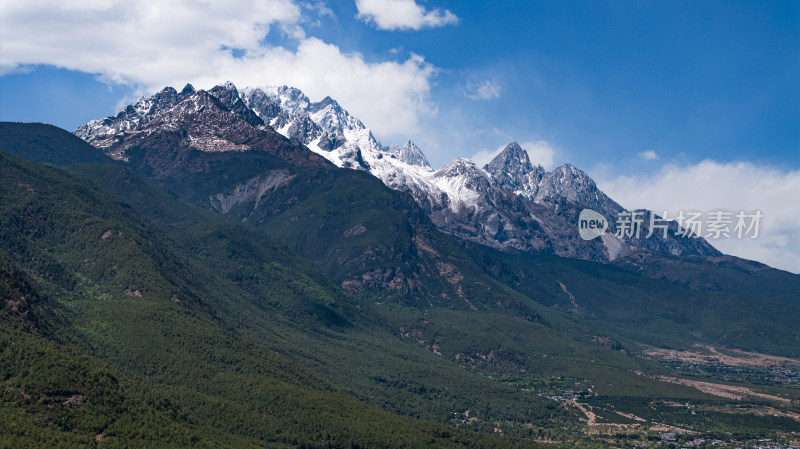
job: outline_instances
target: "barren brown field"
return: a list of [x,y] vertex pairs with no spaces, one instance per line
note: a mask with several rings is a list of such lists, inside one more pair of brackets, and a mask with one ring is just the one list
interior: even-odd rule
[[727,385],[701,381],[664,376],[656,376],[655,378],[662,381],[693,387],[705,393],[734,400],[760,399],[778,402],[785,405],[791,405],[792,401],[788,399],[772,395],[757,392],[752,389],[747,387]]
[[703,364],[721,364],[729,366],[768,368],[791,368],[800,369],[800,360],[732,349],[723,349],[725,353],[712,346],[704,345],[694,345],[695,350],[676,350],[650,347],[643,352],[650,359],[674,360],[688,363]]

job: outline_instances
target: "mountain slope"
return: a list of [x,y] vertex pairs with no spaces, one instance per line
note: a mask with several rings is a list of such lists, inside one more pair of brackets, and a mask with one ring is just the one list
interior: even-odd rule
[[[236,246],[222,250],[241,250],[251,258],[289,264],[284,271],[233,271],[216,276],[212,270],[234,262],[230,253],[226,264],[218,253],[213,256],[220,265],[199,265],[208,256],[188,257],[180,245],[154,232],[155,228],[99,190],[61,172],[0,154],[0,169],[4,178],[15,180],[1,190],[4,217],[21,217],[3,223],[2,247],[36,277],[46,291],[61,297],[70,322],[58,331],[74,333],[83,343],[76,343],[70,351],[91,351],[127,375],[154,387],[150,401],[170,401],[164,412],[175,411],[164,425],[183,426],[191,422],[190,429],[215,435],[208,444],[221,437],[240,447],[308,444],[312,446],[357,444],[372,447],[432,446],[453,447],[462,443],[485,447],[532,446],[520,441],[458,431],[443,425],[398,416],[367,406],[339,392],[327,381],[282,356],[276,355],[270,345],[303,353],[301,341],[315,342],[297,329],[308,329],[334,340],[344,337],[333,335],[342,322],[319,310],[312,300],[331,294],[325,301],[337,301],[337,293],[301,273],[313,273],[313,269],[292,270],[291,255],[273,250],[264,255]],[[79,441],[97,435],[122,444],[131,440],[135,423],[121,422],[107,431],[102,422],[77,429]],[[197,241],[198,230],[192,230],[192,241],[211,252],[223,234],[212,226],[207,241]],[[78,401],[104,394],[98,385],[63,390],[78,393]],[[11,299],[11,318],[31,316],[21,299]],[[250,275],[241,281],[255,285],[237,291],[226,275]],[[143,434],[142,444],[152,447],[164,439],[157,434]],[[77,420],[82,408],[63,407],[64,419]],[[31,374],[31,382],[44,382],[51,371]],[[22,433],[4,432],[27,445],[33,441]],[[285,314],[275,302],[292,301],[292,296],[303,301],[289,304]],[[18,374],[24,363],[16,362],[4,368]],[[266,329],[248,329],[242,322],[250,320]],[[27,344],[24,336],[10,336],[14,344]],[[55,429],[52,437],[62,440],[68,437]],[[34,299],[28,288],[13,288]],[[486,380],[476,377],[468,383],[488,384]],[[31,409],[32,416],[42,416],[43,410]],[[274,292],[258,299],[255,292]],[[53,364],[54,356],[46,354],[46,363]],[[114,397],[109,404],[120,405],[121,399]],[[542,399],[530,398],[528,408]],[[18,269],[10,278],[19,283]],[[82,358],[81,367],[94,366]],[[410,347],[411,354],[425,351]],[[322,308],[341,308],[330,303]]]
[[[365,372],[370,374],[369,389],[384,394],[399,383],[422,392],[426,400],[406,395],[389,405],[406,414],[418,408],[412,404],[463,403],[464,390],[450,396],[453,386],[441,381],[447,364],[464,366],[472,374],[514,376],[514,386],[536,384],[536,379],[572,375],[580,386],[596,385],[600,395],[640,402],[668,397],[697,401],[714,401],[688,388],[675,387],[635,372],[669,374],[663,367],[636,357],[643,344],[681,347],[735,341],[740,347],[790,355],[796,333],[782,321],[762,328],[772,310],[755,308],[746,298],[740,305],[731,297],[694,296],[685,289],[667,289],[664,295],[654,291],[665,286],[637,276],[627,278],[618,271],[604,271],[593,264],[570,266],[546,277],[527,270],[513,271],[513,264],[497,264],[505,255],[473,250],[440,233],[413,197],[390,190],[364,171],[338,169],[328,164],[314,165],[293,163],[276,157],[255,168],[239,162],[249,157],[250,149],[212,153],[191,148],[163,177],[154,176],[148,161],[170,160],[162,156],[173,151],[162,137],[176,130],[154,128],[148,139],[131,148],[143,163],[129,162],[126,166],[177,195],[259,227],[264,234],[277,237],[316,265],[333,281],[358,296],[353,304],[383,331],[425,351],[418,366],[439,366],[438,376],[416,377],[405,372],[387,375],[361,363],[347,372],[346,362],[333,369],[330,362],[294,353],[325,373],[345,372],[362,381]],[[486,198],[509,207],[549,207],[503,189],[493,188],[491,175],[467,161],[456,161],[435,180],[450,188],[456,198],[486,189]],[[722,320],[687,320],[683,302],[670,306],[674,294],[700,299],[703,306],[686,310],[732,311]],[[512,387],[481,396],[494,398],[486,416],[507,416],[511,413],[495,395],[520,393]],[[577,217],[581,205],[561,196],[555,204]],[[625,317],[634,309],[640,314],[631,329],[625,329]],[[580,313],[590,306],[612,322]],[[408,379],[437,379],[435,388]],[[753,320],[734,315],[737,310],[753,312]],[[203,238],[194,250],[198,252],[214,240]],[[447,414],[459,409],[448,405],[434,412]],[[360,323],[350,315],[338,310],[350,324]],[[220,100],[222,114],[234,108]],[[593,286],[604,294],[590,300]],[[728,331],[739,332],[734,341],[725,337]],[[711,326],[709,333],[698,333],[698,326]],[[255,338],[257,329],[242,327]],[[602,273],[595,280],[585,271]],[[770,340],[788,342],[784,345],[770,345]],[[569,221],[556,213],[553,220]],[[524,257],[516,260],[521,264],[531,263]],[[509,272],[524,282],[505,276]],[[397,347],[386,342],[387,351]],[[509,226],[498,228],[510,234]]]
[[58,165],[66,165],[78,163],[103,162],[110,161],[105,155],[85,145],[83,140],[73,135],[66,137],[63,130],[54,126],[40,123],[18,123],[0,122],[0,151],[19,156],[37,162]]
[[[95,136],[89,141],[123,162],[138,175],[156,183],[177,196],[241,219],[265,229],[320,266],[339,283],[354,293],[363,289],[387,291],[396,298],[404,296],[413,301],[430,298],[458,307],[475,307],[464,300],[464,268],[455,268],[441,255],[450,253],[428,242],[432,235],[446,247],[453,246],[441,238],[431,223],[407,197],[393,194],[374,178],[362,172],[336,169],[307,149],[254,127],[209,93],[185,91],[163,110],[147,109],[149,119],[137,122],[122,115],[83,126],[77,134]],[[190,144],[197,140],[231,142],[241,147],[225,146],[215,151],[194,147]],[[113,123],[127,131],[110,138],[97,123]],[[166,88],[160,95],[139,104],[160,104],[157,98],[172,91]],[[358,210],[359,215],[342,213],[348,209]],[[423,250],[430,245],[434,252]]]
[[[496,277],[529,296],[561,310],[565,310],[595,330],[601,329],[631,344],[635,342],[664,347],[676,345],[690,346],[699,341],[718,346],[729,345],[763,353],[785,354],[792,357],[800,357],[800,335],[794,329],[792,323],[800,314],[797,302],[788,302],[778,289],[773,296],[756,296],[744,288],[712,291],[686,288],[664,280],[655,280],[616,266],[528,253],[509,254],[475,246],[477,251],[490,253],[479,258]],[[740,279],[740,287],[762,285],[760,278]]]
[[716,257],[677,257],[644,250],[635,252],[630,256],[619,260],[614,264],[629,271],[645,275],[652,278],[662,280],[697,291],[722,292],[744,296],[757,301],[781,303],[800,309],[800,276],[759,263],[725,255]]
[[[548,173],[532,166],[522,148],[512,143],[484,171],[467,160],[457,160],[437,172],[418,164],[419,172],[404,171],[404,180],[414,176],[427,187],[416,192],[442,191],[426,204],[436,204],[426,211],[433,224],[403,196],[389,193],[361,171],[333,169],[323,165],[318,167],[281,165],[280,171],[266,165],[267,173],[251,178],[256,172],[244,173],[231,161],[247,150],[213,153],[221,161],[210,165],[224,171],[224,175],[211,172],[213,179],[240,180],[236,185],[216,194],[210,191],[201,203],[253,224],[285,242],[352,293],[367,298],[384,298],[424,310],[430,307],[450,307],[460,310],[483,311],[498,310],[498,291],[505,295],[503,284],[487,277],[469,255],[435,231],[445,226],[450,233],[472,241],[484,234],[520,245],[523,251],[550,252],[580,258],[606,260],[610,257],[608,240],[583,241],[574,235],[574,224],[585,201],[602,210],[620,207],[602,193],[585,173],[568,165]],[[364,127],[330,101],[312,105],[298,90],[284,90],[285,95],[270,96],[259,90],[250,91],[250,96],[260,93],[273,112],[288,114],[281,105],[294,105],[296,114],[329,110],[329,132],[344,122],[363,133]],[[672,232],[666,241],[681,245],[684,251],[709,255],[718,253],[700,238],[683,243]],[[164,185],[195,201],[200,197],[178,179],[165,178]],[[229,111],[238,103],[235,87],[229,84],[211,90],[227,100]],[[390,165],[409,166],[395,157],[377,157],[381,152],[364,152],[367,161],[377,160]],[[526,300],[518,300],[512,312],[532,318],[534,308]],[[137,150],[155,155],[171,151],[154,142]],[[181,168],[175,170],[176,175],[207,179],[209,174]],[[210,152],[194,151],[192,157],[209,157]],[[179,117],[180,111],[161,113]],[[506,183],[508,188],[498,188],[498,183]],[[382,165],[370,164],[370,171]]]
[[[109,446],[125,440],[133,447],[164,445],[169,441],[179,445],[188,445],[192,439],[209,441],[224,446],[233,447],[233,443],[224,443],[225,435],[212,436],[208,428],[205,435],[186,423],[179,423],[169,417],[176,410],[149,403],[155,393],[132,381],[99,360],[82,354],[70,347],[53,341],[42,335],[36,321],[49,319],[46,313],[32,313],[32,309],[43,306],[48,301],[37,290],[32,281],[4,255],[0,253],[0,293],[4,299],[4,306],[0,314],[0,342],[3,347],[0,368],[3,378],[0,405],[0,428],[3,432],[0,441],[6,447],[41,447],[59,442],[63,446],[87,445],[96,440],[108,441]],[[172,434],[169,440],[158,436],[163,432]]]
[[[89,177],[107,186],[143,213],[160,223],[145,240],[157,243],[154,233],[170,238],[163,246],[181,248],[182,253],[195,255],[188,260],[171,252],[159,257],[171,261],[180,260],[180,266],[168,265],[137,277],[147,281],[148,285],[122,283],[108,287],[135,298],[157,295],[166,297],[175,304],[189,306],[195,301],[202,303],[196,306],[260,345],[267,340],[272,349],[291,354],[305,363],[312,363],[315,368],[329,370],[340,363],[351,366],[341,366],[327,375],[340,379],[341,385],[360,386],[361,395],[370,394],[378,400],[388,393],[410,404],[415,395],[401,387],[387,389],[385,385],[353,383],[349,371],[362,369],[373,364],[357,355],[366,348],[391,353],[420,350],[414,347],[406,348],[405,342],[388,343],[347,323],[353,320],[374,331],[372,319],[354,317],[355,312],[343,293],[310,266],[250,227],[222,219],[207,211],[182,204],[139,180],[124,168],[105,165],[83,165],[70,167],[73,172]],[[457,372],[430,355],[432,359],[410,363],[405,369],[408,376],[416,370],[439,370],[435,384],[451,382]],[[461,378],[459,388],[451,387],[454,403],[468,408],[481,381],[476,377],[472,382]],[[104,251],[96,260],[102,267],[112,267],[113,281],[125,281],[118,272],[128,271],[118,263],[107,261],[109,248],[92,248],[88,246],[87,251]],[[154,285],[166,274],[174,285],[160,287],[181,289],[188,298],[167,291],[160,294]],[[327,336],[338,329],[354,329],[348,338],[350,349],[338,347],[341,337]],[[100,232],[99,242],[116,241],[118,236],[113,232],[104,240],[105,232]],[[385,366],[403,366],[404,362],[389,358]],[[450,411],[437,412],[426,414],[439,420]],[[416,404],[416,414],[422,413],[431,406]],[[391,380],[388,372],[380,370],[375,374]],[[130,269],[142,269],[150,265],[140,262]],[[112,341],[129,338],[116,333]],[[53,265],[63,272],[63,266],[54,261]],[[406,405],[395,411],[410,412]],[[537,397],[526,400],[541,404]],[[31,252],[23,243],[16,243],[15,247],[24,247]],[[310,330],[316,337],[303,336]],[[43,256],[33,253],[32,260]],[[120,357],[118,363],[129,363]],[[124,237],[129,231],[122,230]]]

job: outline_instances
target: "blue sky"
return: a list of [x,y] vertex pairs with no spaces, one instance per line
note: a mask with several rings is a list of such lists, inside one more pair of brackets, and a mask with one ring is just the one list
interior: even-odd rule
[[[477,142],[488,147],[501,145],[510,137],[521,141],[546,140],[563,149],[576,162],[591,165],[598,160],[634,158],[637,153],[651,149],[667,157],[742,159],[797,166],[800,135],[800,4],[796,2],[554,2],[548,1],[440,2],[435,5],[452,11],[461,19],[458,25],[416,32],[378,32],[350,18],[355,13],[352,3],[339,3],[336,22],[325,34],[348,50],[361,51],[373,58],[385,57],[394,48],[417,52],[441,69],[431,93],[439,105],[440,121],[468,127],[498,128],[494,136],[481,136]],[[469,83],[477,84],[489,80],[500,88],[499,98],[481,101],[465,99],[462,90]],[[464,139],[459,146],[470,147],[470,140]]]
[[[568,161],[587,171],[616,199],[627,207],[772,209],[774,239],[744,254],[800,272],[800,234],[795,216],[785,211],[800,194],[800,1],[562,1],[339,0],[335,1],[237,0],[199,7],[191,2],[93,0],[57,3],[30,0],[3,2],[0,15],[0,120],[43,121],[72,130],[87,120],[113,114],[118,107],[170,84],[177,88],[188,82],[202,89],[230,79],[238,85],[290,84],[300,88],[316,101],[329,94],[358,117],[387,145],[413,138],[437,167],[459,156],[484,158],[514,139],[548,168]],[[742,178],[735,185],[687,178],[706,162],[722,167],[721,176]],[[692,198],[669,193],[676,182],[695,186]],[[790,186],[785,192],[765,192],[766,185]]]

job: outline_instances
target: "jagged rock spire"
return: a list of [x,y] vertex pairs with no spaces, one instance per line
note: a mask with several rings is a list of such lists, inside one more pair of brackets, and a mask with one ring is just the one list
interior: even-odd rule
[[491,174],[496,183],[507,190],[518,194],[529,195],[535,194],[535,189],[545,172],[544,168],[540,164],[534,167],[531,163],[527,152],[516,142],[511,142],[488,164],[484,166],[484,169]]
[[414,165],[426,167],[431,167],[425,156],[417,145],[409,139],[402,148],[398,150],[397,157],[400,161],[404,162],[410,165]]
[[491,173],[505,172],[514,175],[524,174],[529,172],[533,169],[527,152],[515,141],[510,143],[488,164],[484,168]]

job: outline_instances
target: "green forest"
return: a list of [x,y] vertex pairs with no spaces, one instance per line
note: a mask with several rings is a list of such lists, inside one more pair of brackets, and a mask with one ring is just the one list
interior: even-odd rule
[[[95,157],[81,140],[54,127],[3,125],[0,129],[0,392],[0,447],[239,447],[367,448],[618,447],[671,444],[661,436],[674,427],[682,441],[700,437],[728,442],[764,438],[789,442],[800,433],[800,386],[793,381],[791,364],[779,382],[771,369],[731,370],[648,357],[648,349],[690,350],[708,344],[788,359],[799,358],[797,277],[774,274],[768,289],[762,278],[732,278],[723,266],[705,271],[721,285],[712,291],[639,273],[627,267],[523,253],[505,253],[442,235],[408,197],[397,194],[366,174],[332,167],[305,167],[258,206],[242,204],[223,215],[208,208],[202,193],[182,194],[178,183],[145,180],[128,167]],[[353,288],[353,273],[380,273],[388,263],[404,271],[409,289],[385,289],[368,279]],[[667,379],[709,382],[759,393],[736,400]],[[358,225],[368,230],[352,238],[340,237]]]

